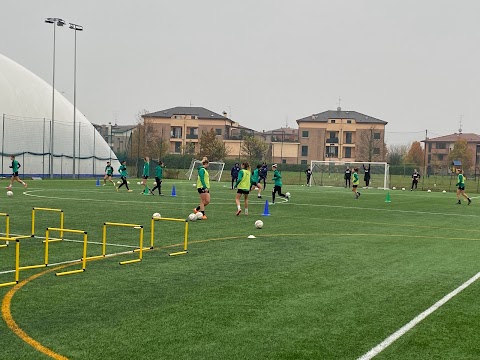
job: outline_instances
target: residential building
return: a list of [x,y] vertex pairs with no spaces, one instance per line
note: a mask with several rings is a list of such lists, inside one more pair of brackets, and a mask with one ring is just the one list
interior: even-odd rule
[[284,127],[276,129],[262,132],[264,140],[269,144],[269,149],[267,158],[271,159],[271,163],[285,163],[294,164],[298,163],[299,155],[299,148],[298,129],[294,129],[289,127]]
[[113,124],[109,123],[108,125],[102,125],[92,124],[100,134],[105,140],[116,155],[118,157],[124,157],[128,151],[130,147],[132,134],[137,125],[121,125]]
[[386,161],[385,128],[387,122],[355,111],[344,111],[340,107],[335,110],[331,110],[316,114],[297,120],[299,140],[299,159],[301,164],[308,164],[312,160],[351,161]]
[[467,148],[472,152],[472,163],[474,168],[477,169],[480,167],[480,135],[472,133],[456,133],[452,134],[428,139],[421,141],[425,143],[427,161],[427,165],[431,170],[436,172],[441,169],[449,169],[451,164],[447,159],[450,151],[453,149],[456,141],[463,140],[467,142]]

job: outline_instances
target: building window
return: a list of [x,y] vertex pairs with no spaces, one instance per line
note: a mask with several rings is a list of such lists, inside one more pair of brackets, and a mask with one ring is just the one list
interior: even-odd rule
[[380,155],[380,148],[373,148],[373,154],[376,155]]
[[326,157],[329,158],[338,158],[338,146],[327,146],[326,149]]
[[301,164],[304,165],[308,164],[307,163],[307,160],[301,160]]
[[304,138],[308,138],[309,136],[309,131],[302,131],[302,137]]
[[351,153],[352,148],[351,147],[347,147],[345,148],[344,149],[344,158],[352,158]]
[[216,135],[222,135],[222,129],[221,128],[217,128],[216,130],[215,128]]
[[428,151],[431,152],[432,148],[432,143],[428,143]]
[[381,133],[379,132],[375,132],[373,135],[373,139],[376,140],[380,140],[381,138]]
[[186,138],[189,139],[198,139],[198,128],[197,128],[189,127],[191,128],[187,128],[187,134]]
[[302,146],[301,151],[301,155],[304,156],[308,156],[308,146]]
[[436,149],[446,149],[446,143],[442,143],[438,142],[436,144]]
[[347,120],[347,124],[351,124],[353,122],[351,120]]
[[351,132],[345,132],[345,143],[348,144],[353,144],[353,133]]
[[171,127],[171,138],[182,138],[182,127]]
[[286,159],[282,159],[282,164],[286,164]]
[[181,147],[182,143],[180,142],[175,142],[175,148],[174,152],[177,153],[181,153]]
[[336,122],[335,119],[331,119],[330,122],[330,123],[334,124]]
[[338,132],[332,131],[329,132],[329,137],[326,142],[329,143],[338,143]]
[[438,159],[439,161],[443,161],[444,159],[444,154],[438,154]]

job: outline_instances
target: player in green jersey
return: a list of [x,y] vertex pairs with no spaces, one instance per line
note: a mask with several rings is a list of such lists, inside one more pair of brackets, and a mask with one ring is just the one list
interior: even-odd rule
[[159,196],[163,196],[163,194],[161,192],[161,187],[163,176],[163,171],[164,163],[161,161],[159,161],[159,162],[155,169],[155,186],[150,191],[152,195],[154,195],[154,191],[158,188]]
[[262,189],[262,185],[260,183],[260,172],[261,166],[259,163],[256,168],[253,172],[251,176],[251,191],[255,189],[259,190],[258,191],[257,197],[260,198],[262,198],[261,193]]
[[245,215],[248,215],[248,196],[252,185],[251,182],[251,177],[250,166],[248,162],[244,162],[241,166],[236,183],[233,188],[237,188],[237,192],[235,202],[236,200],[237,210],[236,215],[238,216],[241,212],[240,198],[243,194],[244,197]]
[[359,181],[358,168],[354,168],[353,171],[354,171],[352,175],[352,191],[355,195],[355,199],[357,199],[360,197],[361,193],[357,191],[358,185],[359,185]]
[[207,170],[209,162],[206,156],[202,160],[202,165],[198,168],[197,185],[197,190],[199,194],[200,200],[200,204],[194,209],[194,213],[200,212],[203,214],[203,218],[205,221],[208,217],[205,214],[205,208],[210,202],[210,193],[209,189],[210,187],[209,178],[209,174]]
[[10,183],[7,187],[8,190],[11,190],[14,180],[20,183],[26,188],[27,186],[27,184],[20,179],[18,175],[19,169],[21,166],[21,164],[16,160],[14,155],[10,156],[10,158],[12,161],[12,165],[8,167],[12,168],[12,176],[10,182]]
[[456,186],[458,187],[457,192],[457,204],[461,204],[460,195],[467,199],[468,203],[469,206],[471,202],[471,200],[465,192],[465,182],[466,178],[463,174],[463,172],[461,168],[459,171],[458,169],[458,178]]
[[147,182],[150,172],[150,168],[149,157],[147,156],[145,157],[144,158],[144,164],[142,176],[142,184],[144,188],[142,194],[145,193],[146,189],[148,192],[148,187]]
[[122,182],[116,189],[117,189],[117,192],[124,184],[127,189],[128,192],[132,192],[134,190],[129,189],[128,183],[126,179],[128,174],[126,165],[126,161],[125,160],[121,162],[121,166],[119,167],[118,171],[120,174]]
[[114,186],[116,186],[114,181],[112,179],[113,174],[114,170],[112,166],[111,165],[110,161],[108,161],[106,166],[105,169],[104,182],[103,186],[105,186],[107,180],[111,182]]
[[278,193],[279,196],[286,198],[287,202],[289,199],[289,197],[282,193],[282,177],[281,173],[277,169],[277,164],[273,164],[272,166],[272,170],[274,171],[273,179],[274,183],[274,187],[272,191],[272,204],[275,204],[275,193]]

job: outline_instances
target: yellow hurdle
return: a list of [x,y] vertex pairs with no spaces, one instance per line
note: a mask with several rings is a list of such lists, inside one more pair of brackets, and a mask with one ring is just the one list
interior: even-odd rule
[[[139,254],[139,259],[130,260],[119,262],[120,265],[122,265],[139,262],[143,259],[143,250],[146,250],[143,248],[144,234],[144,229],[142,225],[134,224],[123,223],[105,222],[103,226],[102,237],[102,255],[88,257],[86,260],[93,260],[103,258],[107,256],[106,250],[107,240],[107,226],[122,227],[127,227],[140,230],[139,239],[139,248],[132,251],[133,253],[138,252]],[[128,251],[124,253],[129,253]]]
[[9,231],[10,227],[9,222],[10,224],[9,214],[5,213],[0,213],[0,216],[4,216],[6,220],[5,233],[5,244],[1,244],[0,247],[1,248],[7,247],[9,243],[9,240],[8,240],[10,232]]
[[182,255],[187,253],[188,243],[188,220],[183,219],[171,218],[162,218],[152,217],[151,224],[151,230],[150,249],[153,249],[154,245],[155,227],[155,221],[166,221],[183,222],[185,223],[184,232],[184,238],[183,251],[168,254],[170,255],[168,256],[173,256]]
[[20,239],[22,239],[31,238],[31,234],[27,236],[3,237],[0,237],[0,240],[7,241],[15,241],[15,280],[11,282],[0,283],[0,287],[3,287],[18,284],[19,280],[19,276],[20,268],[19,264],[20,260],[19,261],[20,253]]
[[[36,211],[40,211],[59,212],[60,214],[60,229],[63,229],[64,225],[64,213],[62,209],[49,208],[33,207],[32,210],[32,220],[31,224],[32,228],[32,236],[35,236],[35,217]],[[50,239],[50,242],[57,241],[62,241],[63,239],[63,231],[60,231],[60,238]]]

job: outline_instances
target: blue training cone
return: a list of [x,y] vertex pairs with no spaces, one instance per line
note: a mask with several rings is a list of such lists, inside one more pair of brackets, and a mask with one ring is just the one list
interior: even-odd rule
[[176,195],[176,189],[174,184],[172,188],[171,196],[175,197]]
[[268,200],[266,200],[264,208],[264,212],[263,212],[262,216],[270,216],[269,209],[269,205]]
[[98,178],[97,177],[96,186],[101,186],[100,183],[100,179]]

